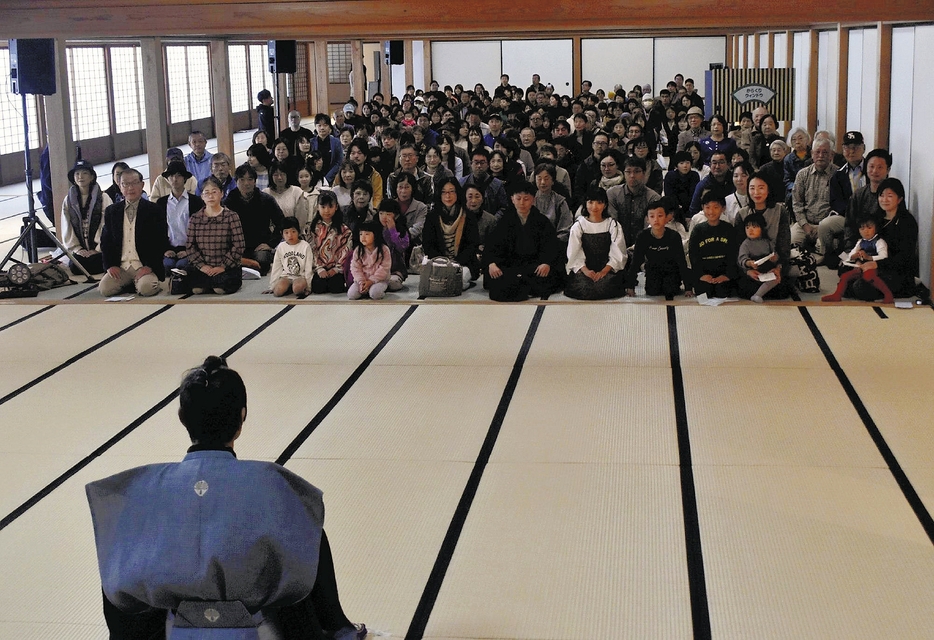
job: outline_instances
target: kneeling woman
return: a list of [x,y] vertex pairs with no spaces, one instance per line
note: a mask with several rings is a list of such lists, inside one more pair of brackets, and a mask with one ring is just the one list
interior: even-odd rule
[[422,240],[426,258],[444,257],[455,260],[464,268],[464,287],[468,286],[469,281],[478,279],[480,271],[478,252],[480,237],[477,217],[466,206],[464,190],[456,178],[450,177],[442,180],[436,187],[435,203],[425,221]]
[[579,218],[570,229],[567,267],[568,277],[565,288],[565,295],[572,298],[586,300],[597,300],[621,297],[625,294],[625,277],[623,272],[627,259],[626,244],[622,228],[616,220],[606,215],[607,195],[603,188],[593,186],[586,194],[586,215]]
[[187,252],[189,260],[188,275],[193,293],[198,294],[212,291],[219,294],[229,294],[237,291],[242,283],[241,259],[245,248],[244,236],[239,216],[222,205],[223,185],[215,176],[209,176],[203,184],[201,196],[205,203],[205,208],[190,218],[188,227]]

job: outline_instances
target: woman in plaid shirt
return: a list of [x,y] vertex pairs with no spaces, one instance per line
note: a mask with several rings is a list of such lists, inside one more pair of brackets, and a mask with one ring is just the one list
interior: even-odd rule
[[206,207],[189,219],[187,251],[190,262],[188,273],[193,293],[198,294],[213,291],[218,294],[229,294],[238,290],[242,283],[241,260],[245,246],[243,232],[239,216],[222,205],[223,188],[219,180],[212,176],[203,183],[201,194]]

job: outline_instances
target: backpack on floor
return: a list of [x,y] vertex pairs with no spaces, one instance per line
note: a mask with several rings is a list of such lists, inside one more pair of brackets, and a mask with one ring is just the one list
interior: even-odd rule
[[73,284],[66,269],[59,264],[54,262],[48,263],[41,263],[29,265],[32,275],[30,283],[35,285],[41,291],[45,291],[67,285]]
[[797,267],[799,275],[796,281],[796,288],[802,292],[809,293],[820,293],[820,279],[817,270],[817,265],[816,258],[807,250],[799,244],[794,244],[791,249],[789,263],[792,267]]

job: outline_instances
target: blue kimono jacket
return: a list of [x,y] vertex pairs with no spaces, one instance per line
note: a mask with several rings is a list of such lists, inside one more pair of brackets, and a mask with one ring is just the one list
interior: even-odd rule
[[175,611],[175,627],[197,626],[230,627],[232,611],[258,625],[263,619],[263,610],[294,604],[309,595],[315,583],[324,516],[321,491],[279,465],[258,461],[240,461],[230,451],[207,450],[188,453],[182,462],[141,466],[89,484],[85,487],[92,514],[103,593],[121,612],[138,613],[155,610]]

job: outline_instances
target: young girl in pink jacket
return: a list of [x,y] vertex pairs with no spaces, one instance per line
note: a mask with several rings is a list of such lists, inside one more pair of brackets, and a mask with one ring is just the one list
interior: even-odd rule
[[389,247],[385,244],[382,227],[378,222],[365,222],[359,224],[354,235],[354,247],[350,268],[354,281],[347,292],[349,300],[355,300],[367,295],[374,300],[382,299],[388,286],[390,277],[392,260]]

